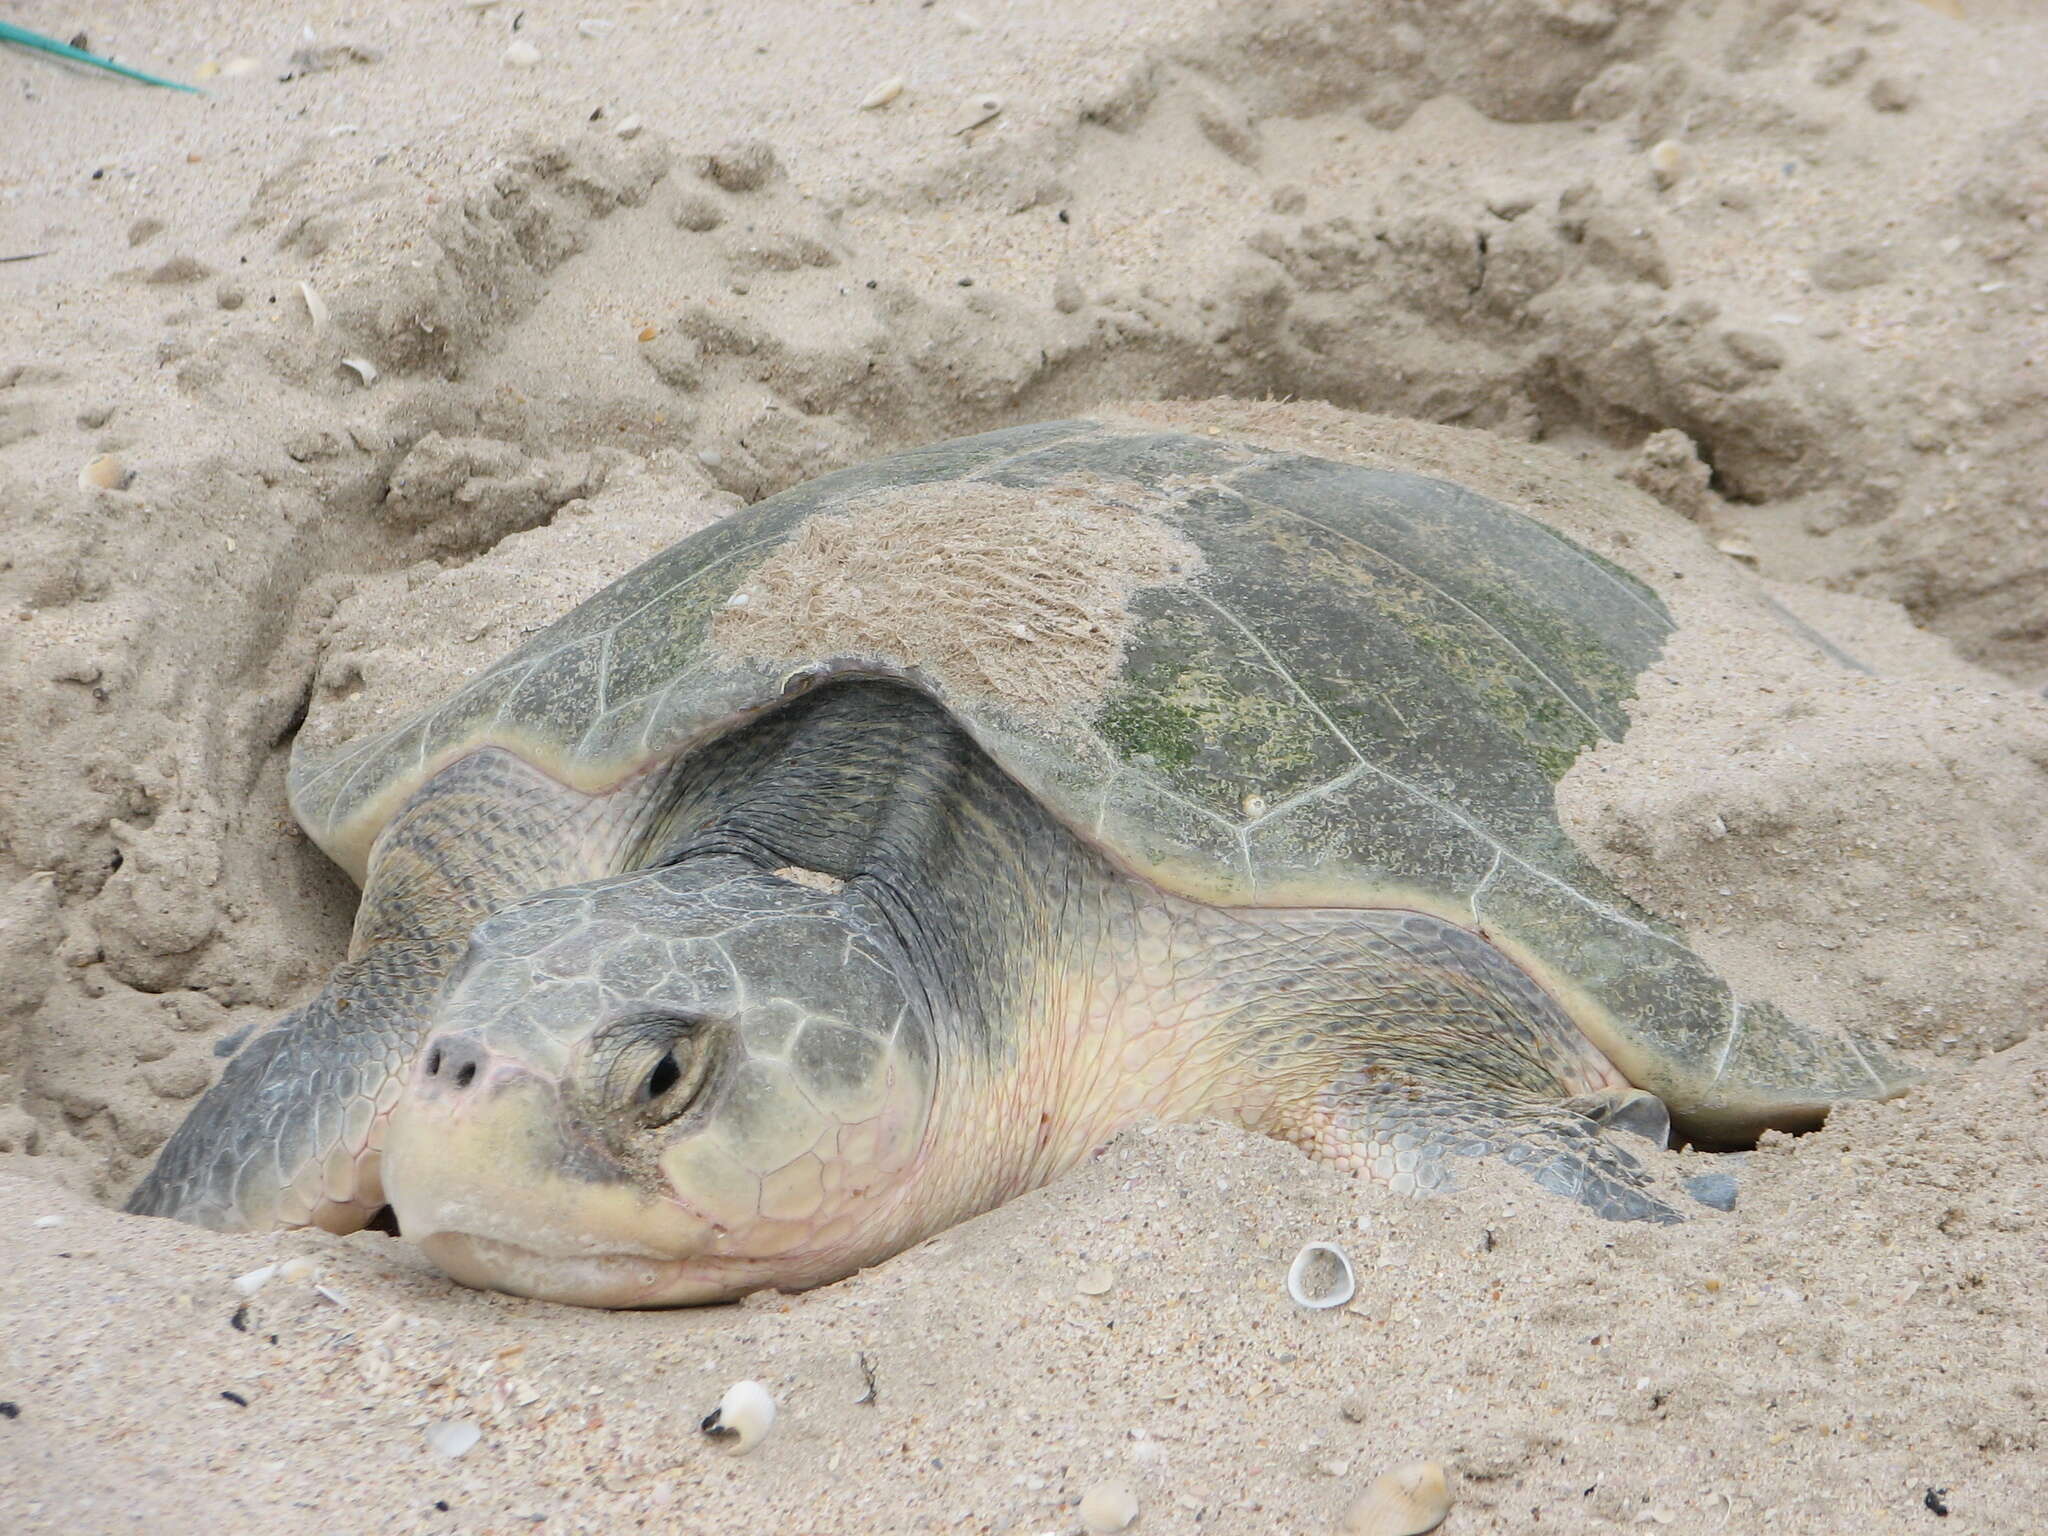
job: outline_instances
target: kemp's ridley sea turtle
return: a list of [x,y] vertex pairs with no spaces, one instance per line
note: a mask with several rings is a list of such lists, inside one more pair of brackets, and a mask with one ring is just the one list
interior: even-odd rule
[[1746,1000],[1600,874],[1558,825],[1553,787],[1582,749],[1627,729],[1626,702],[1673,627],[1654,590],[1537,521],[1443,481],[1172,433],[1066,421],[952,441],[809,482],[694,535],[591,599],[439,706],[374,739],[294,756],[291,798],[305,827],[364,887],[351,953],[315,999],[245,1044],[164,1150],[128,1208],[224,1227],[367,1224],[384,1206],[448,1273],[473,1284],[605,1306],[686,1303],[829,1281],[1052,1178],[1135,1118],[1225,1116],[1403,1191],[1449,1187],[1464,1159],[1494,1153],[1608,1217],[1674,1219],[1617,1130],[1728,1141],[1815,1123],[1833,1101],[1892,1093],[1906,1076],[1872,1049]]

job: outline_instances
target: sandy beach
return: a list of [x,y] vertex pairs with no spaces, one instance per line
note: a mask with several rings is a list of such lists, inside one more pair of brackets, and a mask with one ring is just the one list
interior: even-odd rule
[[[204,89],[187,96],[0,48],[0,1524],[9,1532],[1077,1532],[1090,1490],[1128,1489],[1140,1532],[1323,1533],[1381,1472],[1423,1459],[1447,1468],[1450,1536],[1553,1531],[2035,1533],[2048,1517],[2048,101],[2048,17],[2028,0],[1066,0],[246,4],[23,1],[7,19]],[[1747,992],[1879,1042],[1925,1075],[1907,1094],[1732,1156],[1663,1153],[1667,1173],[1730,1172],[1738,1202],[1673,1229],[1603,1223],[1490,1166],[1453,1198],[1401,1201],[1227,1125],[1137,1126],[1060,1181],[834,1286],[687,1312],[601,1314],[461,1289],[388,1236],[221,1235],[117,1213],[154,1152],[221,1069],[214,1042],[304,1001],[346,949],[356,890],[294,825],[283,794],[288,751],[386,728],[676,539],[814,475],[952,435],[1100,411],[1357,461],[1418,466],[1535,513],[1668,593],[1682,633],[1639,689],[1627,738],[1583,755],[1558,790],[1565,825],[1602,868]],[[1350,1305],[1312,1314],[1287,1299],[1287,1265],[1305,1242],[1340,1243],[1359,1269]],[[774,1432],[741,1457],[697,1427],[737,1379],[776,1395]]]

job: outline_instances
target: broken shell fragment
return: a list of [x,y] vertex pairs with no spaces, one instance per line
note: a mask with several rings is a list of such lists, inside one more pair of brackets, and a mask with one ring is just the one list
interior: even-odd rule
[[279,1266],[273,1263],[251,1271],[234,1278],[232,1282],[234,1289],[243,1296],[251,1296],[261,1290],[276,1274]]
[[1003,111],[1004,103],[1002,98],[993,94],[974,96],[967,101],[951,126],[950,131],[955,134],[965,133],[991,120]]
[[707,1434],[733,1437],[732,1454],[746,1454],[768,1433],[776,1417],[775,1401],[767,1388],[756,1380],[742,1380],[729,1387],[716,1409],[702,1420],[700,1428]]
[[299,281],[297,288],[315,332],[320,333],[326,331],[329,321],[329,310],[324,300],[309,282]]
[[282,1262],[277,1268],[276,1277],[287,1282],[311,1281],[317,1274],[317,1265],[311,1258],[299,1256]]
[[1121,1532],[1131,1525],[1138,1513],[1138,1503],[1133,1493],[1122,1484],[1103,1484],[1090,1489],[1080,1500],[1078,1512],[1083,1529],[1091,1533],[1110,1533]]
[[860,110],[874,110],[888,105],[900,96],[907,82],[899,75],[890,77],[873,87],[860,101],[858,105]]
[[1084,1270],[1076,1280],[1075,1288],[1078,1293],[1088,1296],[1106,1295],[1114,1286],[1114,1274],[1107,1266],[1095,1265]]
[[1417,1462],[1394,1469],[1382,1475],[1351,1505],[1337,1527],[1338,1536],[1422,1536],[1442,1523],[1452,1504],[1445,1470],[1439,1462]]
[[370,360],[362,358],[342,358],[341,365],[355,372],[364,386],[374,385],[380,372]]
[[1296,1304],[1308,1309],[1327,1309],[1343,1305],[1352,1299],[1356,1290],[1355,1272],[1347,1255],[1333,1244],[1311,1243],[1301,1249],[1289,1269],[1286,1282],[1288,1294]]
[[430,1448],[442,1455],[452,1459],[462,1457],[477,1444],[482,1433],[475,1423],[467,1421],[436,1421],[425,1426],[423,1435]]
[[81,470],[78,479],[81,489],[119,490],[125,486],[129,477],[122,460],[111,454],[102,454],[90,460]]

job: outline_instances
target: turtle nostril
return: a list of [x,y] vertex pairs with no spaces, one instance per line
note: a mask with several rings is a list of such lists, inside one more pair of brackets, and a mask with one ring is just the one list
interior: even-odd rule
[[483,1067],[490,1064],[491,1054],[475,1040],[457,1036],[436,1042],[429,1047],[420,1065],[421,1082],[445,1093],[462,1093],[480,1080]]

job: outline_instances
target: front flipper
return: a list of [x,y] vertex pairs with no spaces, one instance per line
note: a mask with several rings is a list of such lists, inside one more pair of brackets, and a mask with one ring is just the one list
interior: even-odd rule
[[247,1041],[161,1150],[152,1169],[125,1203],[129,1213],[164,1216],[223,1231],[315,1225],[340,1234],[363,1228],[384,1203],[378,1166],[380,1137],[451,961],[451,945],[435,941],[388,941],[338,968],[318,997]]
[[1674,1223],[1686,1219],[1662,1199],[1642,1163],[1601,1127],[1650,1136],[1657,1118],[1640,1099],[1662,1108],[1651,1095],[1611,1094],[1567,1103],[1504,1090],[1440,1083],[1421,1077],[1363,1069],[1340,1077],[1319,1094],[1309,1136],[1301,1138],[1316,1158],[1351,1168],[1401,1194],[1430,1194],[1455,1188],[1454,1159],[1493,1156],[1521,1169],[1544,1188],[1572,1199],[1605,1219]]

